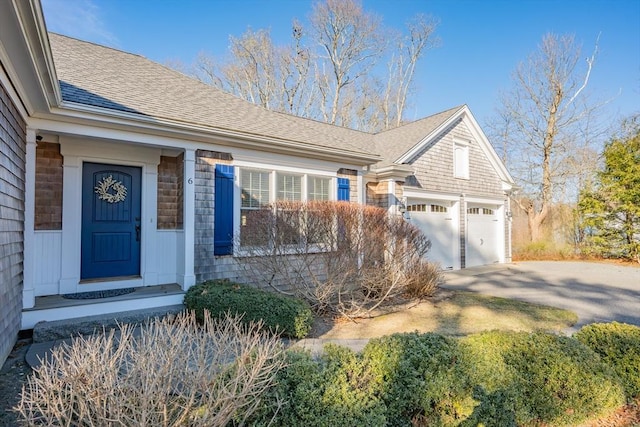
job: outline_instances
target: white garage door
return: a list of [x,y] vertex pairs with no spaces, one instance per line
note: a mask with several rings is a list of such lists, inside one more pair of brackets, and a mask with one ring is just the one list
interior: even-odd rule
[[469,205],[467,212],[467,230],[466,253],[466,261],[465,266],[469,267],[490,264],[499,262],[500,254],[499,248],[500,243],[499,238],[499,223],[497,215],[497,210],[495,206]]
[[456,242],[456,226],[452,210],[451,203],[447,201],[434,201],[409,204],[407,207],[410,217],[410,221],[420,229],[431,242],[431,248],[426,256],[429,261],[435,262],[440,264],[442,269],[453,269],[456,264],[455,259],[457,245]]

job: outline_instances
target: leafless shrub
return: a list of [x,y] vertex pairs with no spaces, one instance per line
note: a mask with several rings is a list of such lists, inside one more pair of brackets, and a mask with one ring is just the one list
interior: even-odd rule
[[122,325],[118,333],[112,331],[85,338],[77,338],[69,345],[60,346],[36,369],[23,388],[19,405],[15,409],[21,414],[23,425],[106,426],[126,425],[145,426],[223,426],[234,420],[241,424],[255,411],[264,392],[273,384],[276,373],[284,366],[283,349],[278,337],[263,334],[257,324],[243,325],[237,316],[214,320],[207,315],[203,324],[198,326],[193,313],[151,322],[138,331],[128,325]]
[[242,263],[256,280],[267,284],[281,292],[287,292],[307,300],[317,312],[333,312],[348,317],[365,316],[383,303],[405,293],[408,276],[418,271],[419,266],[425,262],[423,257],[430,247],[430,243],[419,229],[397,216],[390,216],[383,209],[344,202],[298,202],[282,201],[259,211],[252,212],[253,217],[243,218],[240,236],[236,240],[240,246],[239,253],[246,255]]
[[439,264],[424,262],[416,263],[408,270],[405,283],[407,295],[413,298],[426,298],[434,295],[442,278],[442,275]]

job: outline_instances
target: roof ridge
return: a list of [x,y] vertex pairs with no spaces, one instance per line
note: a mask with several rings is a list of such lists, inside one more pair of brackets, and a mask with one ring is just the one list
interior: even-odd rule
[[[429,130],[432,124],[460,110],[465,105],[455,107],[383,132],[373,133],[328,123],[316,119],[298,116],[287,112],[272,110],[249,101],[183,72],[140,55],[61,34],[50,32],[55,67],[60,70],[58,77],[70,86],[62,89],[64,100],[108,109],[124,111],[215,129],[236,131],[248,135],[260,136],[330,148],[370,154],[391,154],[418,137],[414,134]],[[97,72],[87,66],[88,61],[104,67]],[[394,147],[385,146],[384,141],[388,135]]]
[[408,122],[396,127],[380,131],[372,135],[377,136],[386,133],[384,132],[389,132],[401,129],[406,126],[416,125],[426,121],[435,117],[436,116],[443,115],[447,114],[452,115],[467,106],[467,104],[460,104],[460,105],[426,116],[414,121]]
[[[326,126],[330,126],[334,128],[347,130],[348,131],[360,133],[369,136],[375,135],[375,133],[343,126],[322,121],[318,119],[300,116],[294,114],[281,111],[273,110],[268,110],[275,113],[284,115],[298,119],[311,122],[315,124]],[[260,106],[264,109],[265,107]]]
[[[187,74],[181,71],[151,59],[143,55],[126,51],[94,42],[88,41],[54,32],[49,31],[49,33],[86,44],[92,45],[96,47],[111,50],[123,54],[139,58],[152,63],[157,66],[161,67],[167,71],[189,79],[194,82],[204,86],[209,90],[212,89],[235,99],[243,100],[243,99],[221,89],[206,83],[195,77]],[[265,108],[259,105],[250,102],[248,103],[260,108]],[[271,111],[271,110],[265,109]]]
[[86,44],[89,44],[98,47],[111,50],[132,56],[134,56],[148,60],[152,61],[143,55],[131,52],[126,51],[121,49],[91,41],[81,39],[67,35],[51,31],[47,31],[47,35],[53,35],[70,39]]

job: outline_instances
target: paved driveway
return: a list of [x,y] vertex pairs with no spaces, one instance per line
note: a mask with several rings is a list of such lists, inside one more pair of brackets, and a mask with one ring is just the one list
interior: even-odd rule
[[478,267],[445,273],[446,280],[444,287],[456,290],[467,290],[495,296],[516,299],[568,309],[577,313],[579,320],[574,330],[587,323],[616,321],[640,325],[640,267],[633,267],[602,263],[533,261]]

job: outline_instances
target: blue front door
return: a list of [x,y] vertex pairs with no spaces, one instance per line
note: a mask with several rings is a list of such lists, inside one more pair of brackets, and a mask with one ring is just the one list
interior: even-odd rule
[[90,163],[83,163],[82,198],[81,275],[81,279],[94,279],[124,276],[140,276],[141,204],[141,168],[135,167]]

